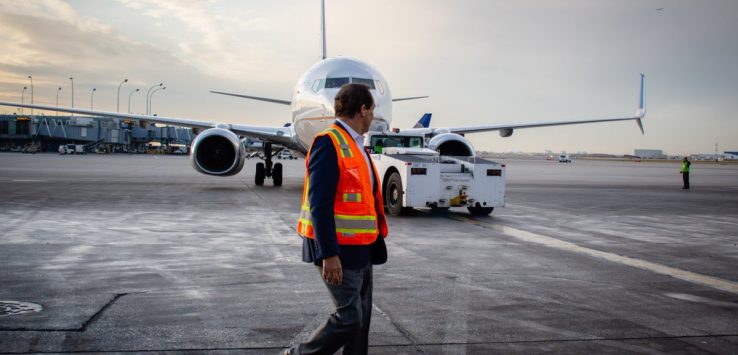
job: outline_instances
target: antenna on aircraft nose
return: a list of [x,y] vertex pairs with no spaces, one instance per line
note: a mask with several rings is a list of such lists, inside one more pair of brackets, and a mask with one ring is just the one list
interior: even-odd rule
[[326,59],[327,55],[326,42],[326,36],[325,15],[325,4],[324,6],[325,1],[321,0],[321,25],[322,47],[322,60]]

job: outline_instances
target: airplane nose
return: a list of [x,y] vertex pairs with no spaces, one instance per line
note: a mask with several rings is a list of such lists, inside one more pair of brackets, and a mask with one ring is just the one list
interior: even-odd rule
[[384,132],[389,130],[389,126],[388,124],[383,118],[375,116],[370,126],[369,130],[372,131],[380,132]]

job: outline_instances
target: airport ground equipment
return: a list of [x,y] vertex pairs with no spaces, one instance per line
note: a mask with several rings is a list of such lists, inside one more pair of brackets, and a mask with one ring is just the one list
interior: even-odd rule
[[377,168],[383,190],[384,202],[389,214],[396,216],[407,212],[413,208],[430,208],[434,211],[443,211],[453,207],[466,207],[472,215],[481,216],[489,215],[495,207],[503,207],[505,195],[505,165],[474,156],[458,156],[442,155],[437,151],[426,147],[425,140],[423,136],[404,135],[400,133],[370,133],[366,142],[374,153],[370,155]]
[[85,150],[85,146],[80,144],[67,144],[63,145],[60,145],[58,149],[59,154],[86,154]]
[[567,154],[560,154],[558,157],[558,162],[561,163],[571,163],[572,161],[569,155]]
[[297,159],[297,157],[293,155],[291,151],[287,149],[283,149],[279,151],[276,156],[278,159],[282,159],[289,160]]

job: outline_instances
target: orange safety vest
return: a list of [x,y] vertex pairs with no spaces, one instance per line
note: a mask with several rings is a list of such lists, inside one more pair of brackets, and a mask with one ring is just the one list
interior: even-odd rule
[[[362,149],[356,143],[339,125],[334,124],[316,136],[329,135],[337,152],[339,170],[340,174],[334,204],[334,215],[337,241],[339,245],[368,245],[373,243],[379,234],[386,238],[388,231],[379,181],[376,194],[372,194],[372,184],[368,167],[365,162]],[[310,155],[310,150],[306,157],[306,174],[303,192],[301,213],[297,228],[298,234],[303,237],[314,239],[315,237],[308,198],[309,182],[309,175],[307,171]],[[377,168],[370,161],[375,176],[378,180]]]

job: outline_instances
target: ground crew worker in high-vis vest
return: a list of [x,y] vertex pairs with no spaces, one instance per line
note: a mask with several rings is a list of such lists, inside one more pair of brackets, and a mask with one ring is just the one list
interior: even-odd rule
[[684,157],[682,164],[682,166],[680,172],[682,174],[683,178],[683,188],[681,189],[689,189],[690,187],[689,180],[689,176],[691,163],[688,159],[687,157]]
[[333,354],[343,346],[343,354],[366,354],[368,350],[368,338],[372,309],[373,265],[386,263],[387,253],[384,241],[388,231],[377,172],[364,145],[364,135],[368,130],[373,119],[374,101],[368,87],[362,84],[349,84],[342,87],[335,97],[334,109],[337,119],[331,126],[316,137],[306,157],[306,175],[303,192],[301,212],[297,228],[298,233],[303,239],[303,260],[315,264],[335,306],[335,311],[305,342],[287,350],[286,354]]

